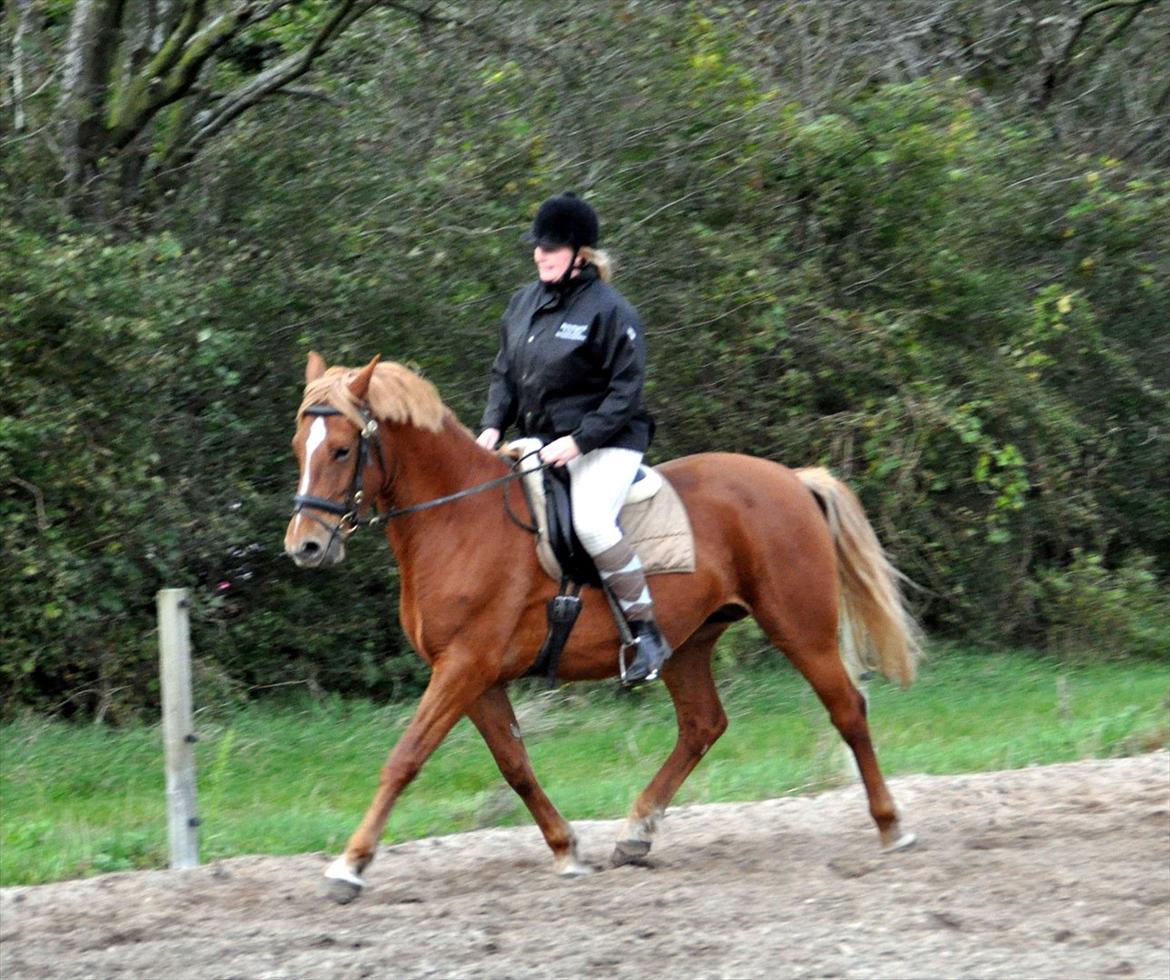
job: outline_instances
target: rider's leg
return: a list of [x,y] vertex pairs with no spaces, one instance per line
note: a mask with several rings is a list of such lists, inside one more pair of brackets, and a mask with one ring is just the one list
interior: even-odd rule
[[611,547],[593,557],[602,579],[615,596],[636,642],[635,655],[622,678],[625,683],[632,684],[656,679],[662,665],[671,654],[671,650],[656,621],[653,604],[640,560],[626,540],[622,538]]
[[630,449],[601,448],[569,462],[574,531],[592,557],[604,582],[614,594],[637,642],[636,653],[622,680],[629,684],[655,679],[671,651],[656,622],[652,600],[640,560],[617,526],[617,518],[641,460],[641,454]]

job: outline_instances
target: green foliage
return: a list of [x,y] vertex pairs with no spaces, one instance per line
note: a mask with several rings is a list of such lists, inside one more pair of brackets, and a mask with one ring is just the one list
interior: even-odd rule
[[[390,597],[384,561],[357,561],[358,583],[295,573],[279,553],[293,476],[288,445],[290,419],[299,397],[298,364],[285,357],[282,375],[270,373],[272,336],[232,308],[231,254],[211,260],[186,252],[169,234],[124,243],[79,232],[44,238],[4,224],[0,229],[3,248],[17,259],[3,270],[2,313],[9,326],[0,342],[0,365],[9,381],[0,398],[0,525],[14,576],[6,577],[0,684],[7,711],[27,702],[70,714],[78,710],[119,721],[157,700],[154,594],[160,587],[192,588],[202,696],[233,699],[272,685],[301,684],[313,689],[357,686],[392,696],[401,684],[416,685],[420,667],[396,658],[399,640],[385,628]],[[338,624],[327,610],[349,606],[354,616]]]
[[1046,570],[1039,578],[1038,586],[1042,597],[1041,606],[1048,621],[1049,644],[1055,650],[1084,659],[1138,655],[1163,660],[1170,659],[1170,598],[1147,557],[1136,554],[1116,569],[1108,568],[1099,554],[1078,552],[1067,568]]
[[[913,597],[931,631],[966,637],[1142,654],[1166,650],[1150,632],[1170,571],[1170,333],[1170,278],[1163,249],[1170,216],[1170,172],[1107,147],[1054,139],[1047,120],[1014,103],[988,104],[986,78],[938,77],[879,81],[864,64],[841,63],[839,80],[814,93],[793,59],[760,58],[760,10],[742,19],[695,4],[588,5],[571,13],[511,2],[480,31],[408,28],[400,11],[366,16],[320,60],[314,98],[269,100],[255,107],[184,172],[186,192],[141,209],[67,223],[47,143],[30,136],[4,145],[0,284],[0,522],[10,573],[0,582],[0,691],[7,713],[23,704],[119,720],[155,703],[153,592],[162,585],[192,587],[201,698],[237,702],[279,685],[389,697],[416,692],[424,675],[394,624],[396,576],[376,538],[355,539],[346,566],[328,575],[296,571],[278,553],[295,476],[287,447],[305,353],[315,347],[339,363],[363,363],[373,352],[421,366],[466,423],[479,417],[500,311],[531,269],[518,237],[547,193],[574,187],[597,204],[621,289],[640,309],[652,348],[648,397],[660,423],[653,460],[714,448],[751,452],[794,465],[825,463],[856,487],[897,564],[924,588]],[[211,68],[224,87],[302,44],[324,4],[303,2],[249,30]],[[1094,634],[1083,625],[1101,619],[1130,625]]]

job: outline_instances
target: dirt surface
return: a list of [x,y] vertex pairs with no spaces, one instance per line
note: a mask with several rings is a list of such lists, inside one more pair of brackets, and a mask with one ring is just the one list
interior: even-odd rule
[[[369,888],[352,906],[334,906],[317,893],[326,855],[238,858],[187,872],[135,872],[0,892],[0,977],[37,978],[677,977],[1170,977],[1170,754],[1163,752],[1132,758],[952,777],[908,776],[891,781],[906,823],[920,834],[916,848],[881,856],[859,787],[756,803],[691,806],[670,810],[647,867],[628,866],[573,880],[558,879],[535,827],[497,829],[385,847],[367,874]],[[585,858],[600,865],[608,856],[620,822],[577,823]]]

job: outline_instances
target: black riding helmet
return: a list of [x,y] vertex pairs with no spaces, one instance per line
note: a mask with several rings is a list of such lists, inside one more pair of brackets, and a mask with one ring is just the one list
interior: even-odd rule
[[595,247],[599,241],[600,227],[596,213],[590,205],[573,193],[567,192],[547,199],[539,208],[531,229],[524,237],[529,244],[549,248],[572,247],[575,252],[583,247]]
[[523,238],[530,244],[547,249],[572,248],[572,257],[564,274],[558,282],[550,284],[555,290],[566,291],[572,287],[574,270],[577,266],[579,252],[582,247],[595,247],[599,239],[600,227],[596,213],[590,205],[571,192],[566,192],[546,200],[540,207],[534,220],[532,228]]

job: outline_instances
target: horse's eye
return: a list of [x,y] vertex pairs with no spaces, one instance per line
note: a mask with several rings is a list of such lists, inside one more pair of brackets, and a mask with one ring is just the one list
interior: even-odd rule
[[350,453],[350,447],[342,447],[335,450],[333,454],[334,460],[339,461],[347,458]]

